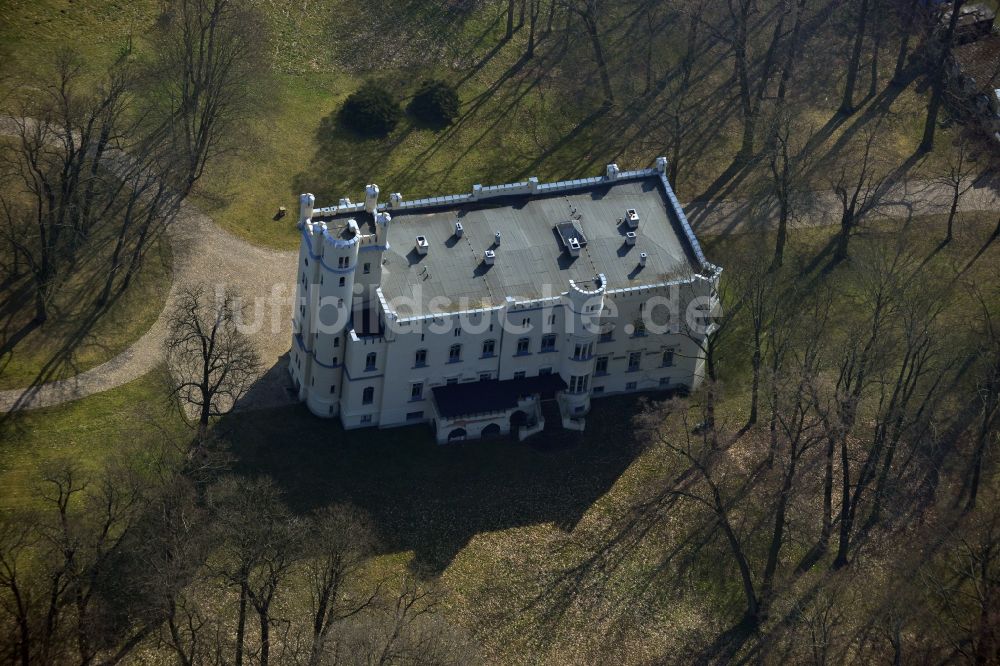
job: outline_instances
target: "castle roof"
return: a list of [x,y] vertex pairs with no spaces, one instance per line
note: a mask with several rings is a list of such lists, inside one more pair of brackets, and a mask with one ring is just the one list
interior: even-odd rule
[[[392,214],[390,247],[383,255],[381,291],[391,305],[411,299],[422,314],[502,305],[509,296],[519,303],[557,295],[567,289],[570,281],[591,282],[598,273],[605,276],[608,290],[657,284],[686,278],[711,270],[661,167],[620,173],[610,176],[544,184],[528,182],[474,189],[473,194],[406,201],[386,209]],[[344,212],[335,208],[317,210],[314,219],[340,220],[364,217],[361,211]],[[417,250],[418,236],[426,241],[426,255]],[[488,249],[496,254],[491,265],[484,255]],[[446,299],[451,305],[433,308]],[[461,223],[461,234],[456,233],[456,223]],[[630,225],[629,216],[639,218]]]

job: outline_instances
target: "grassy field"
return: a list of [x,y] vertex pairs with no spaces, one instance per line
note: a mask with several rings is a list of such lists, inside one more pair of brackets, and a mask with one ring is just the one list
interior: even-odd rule
[[30,504],[36,500],[36,489],[46,468],[69,461],[91,475],[128,459],[139,461],[142,468],[173,460],[179,450],[172,447],[192,434],[165,398],[165,388],[158,372],[154,371],[132,383],[61,406],[11,414],[0,415],[0,486],[4,489],[0,497],[0,509]]

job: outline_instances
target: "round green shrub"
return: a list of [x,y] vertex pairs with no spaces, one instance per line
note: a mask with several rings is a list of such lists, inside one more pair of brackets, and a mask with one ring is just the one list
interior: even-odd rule
[[396,126],[401,115],[399,105],[388,91],[376,84],[368,82],[346,99],[340,113],[341,122],[349,129],[363,136],[372,137],[382,137],[388,135]]
[[429,125],[443,127],[452,123],[459,115],[459,97],[454,88],[446,82],[439,80],[430,80],[422,83],[408,107],[409,112],[417,119]]

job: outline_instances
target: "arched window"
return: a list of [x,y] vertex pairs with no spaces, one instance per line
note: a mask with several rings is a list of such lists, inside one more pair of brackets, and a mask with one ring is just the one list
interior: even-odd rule
[[374,387],[369,386],[364,389],[363,393],[363,397],[362,404],[368,405],[373,403],[374,395]]
[[427,349],[418,349],[415,354],[415,367],[421,367],[426,365],[427,353]]
[[461,353],[462,345],[456,344],[450,347],[449,352],[449,362],[457,362],[461,360]]

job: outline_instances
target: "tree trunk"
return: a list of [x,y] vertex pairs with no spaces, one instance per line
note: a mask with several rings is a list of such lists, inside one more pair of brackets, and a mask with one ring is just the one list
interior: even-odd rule
[[649,5],[647,5],[645,14],[647,25],[647,29],[645,61],[644,95],[648,94],[652,88],[653,56],[653,43],[655,36],[652,11]]
[[[199,417],[197,434],[199,443],[203,443],[207,440],[211,414],[211,405],[213,396],[208,388],[207,378],[200,392],[200,398],[202,402],[199,411]],[[206,359],[206,371],[207,373],[208,362]]]
[[955,0],[949,24],[941,46],[941,51],[935,69],[932,73],[932,90],[922,140],[919,147],[919,152],[928,152],[933,149],[937,120],[944,92],[945,80],[945,67],[950,51],[958,19],[964,0]]
[[246,581],[241,584],[238,611],[238,619],[236,636],[235,657],[235,666],[242,666],[243,660],[245,631],[247,600],[247,592]]
[[849,242],[853,226],[853,213],[849,211],[845,211],[842,216],[839,235],[836,240],[835,250],[833,259],[835,263],[842,262],[848,258]]
[[867,20],[869,0],[861,0],[858,20],[852,54],[848,65],[844,93],[839,111],[842,115],[851,115],[854,111],[853,97],[862,53]]
[[774,525],[763,576],[760,595],[761,607],[765,612],[770,599],[774,579],[783,542],[783,537],[788,501],[790,496],[796,469],[797,456],[794,443],[790,443],[789,462],[784,478],[775,513]]
[[911,38],[916,17],[918,0],[911,0],[907,9],[907,14],[905,18],[904,29],[901,39],[892,81],[892,85],[901,85],[903,81],[910,40]]
[[606,61],[600,39],[595,18],[588,13],[583,18],[586,29],[591,42],[598,68],[603,90],[605,94],[606,102],[610,103],[614,103],[614,95]]
[[954,187],[952,201],[947,220],[947,226],[946,235],[943,242],[948,244],[953,238],[953,226],[961,196],[961,181],[957,178],[953,184]]
[[528,0],[532,3],[529,12],[529,34],[526,52],[526,58],[530,59],[534,57],[535,41],[536,27],[538,15],[539,4],[540,0]]
[[1000,624],[1000,611],[997,607],[995,580],[990,570],[993,558],[988,554],[979,558],[978,568],[980,580],[978,586],[981,596],[979,617],[976,624],[975,647],[974,662],[977,666],[995,663],[1000,649],[997,638],[997,628]]
[[825,552],[832,534],[832,509],[833,487],[834,483],[833,474],[833,467],[835,443],[833,439],[829,438],[827,444],[827,449],[825,459],[823,501],[823,511],[820,542],[820,551]]
[[750,566],[743,552],[738,539],[728,519],[724,504],[715,483],[709,483],[713,495],[713,499],[720,524],[726,537],[738,566],[747,605],[744,622],[753,627],[758,626],[760,619],[760,608],[759,599],[755,592]]
[[260,666],[268,666],[269,662],[270,634],[269,629],[270,625],[269,618],[269,614],[266,604],[263,609],[259,611],[260,637],[261,644],[260,655]]
[[47,289],[42,286],[36,286],[35,293],[35,312],[34,321],[38,324],[44,324],[47,320],[48,316],[47,299]]
[[780,268],[783,264],[783,255],[785,247],[787,243],[787,224],[789,215],[787,202],[783,199],[779,204],[779,211],[778,226],[776,236],[774,255],[772,261],[772,268]]
[[755,122],[749,78],[746,48],[745,43],[736,47],[736,74],[739,86],[741,103],[741,112],[743,123],[743,131],[739,158],[744,159],[749,159],[753,153]]
[[777,92],[777,98],[779,102],[779,107],[783,105],[787,92],[788,85],[792,76],[796,60],[801,32],[802,16],[804,13],[806,0],[798,0],[796,8],[796,15],[788,47],[788,51],[782,71]]
[[878,90],[879,68],[879,60],[882,40],[884,29],[879,23],[877,16],[874,35],[874,42],[872,52],[872,56],[870,77],[869,98],[875,98]]
[[28,612],[15,575],[8,579],[8,587],[14,599],[16,610],[16,623],[18,627],[18,646],[17,651],[22,666],[30,666],[31,662],[31,637]]
[[752,380],[750,413],[747,425],[752,426],[757,423],[758,417],[760,373],[762,358],[761,345],[761,336],[759,330],[755,330],[754,335],[754,349],[752,357],[752,367],[753,373]]
[[768,468],[772,467],[777,450],[778,438],[778,408],[779,394],[778,379],[777,377],[780,364],[778,349],[772,352],[771,374],[769,383],[770,387],[770,393],[771,407],[769,421],[769,435]]
[[831,567],[835,569],[841,568],[848,563],[847,555],[850,540],[852,523],[850,481],[848,447],[846,438],[842,438],[840,445],[841,451],[842,483],[842,495],[840,517],[841,521],[839,535],[838,550]]
[[760,82],[757,93],[757,99],[758,105],[762,102],[766,94],[769,82],[776,58],[780,41],[783,33],[783,28],[785,20],[791,10],[790,0],[782,0],[782,12],[772,32],[772,37],[764,57],[759,76]]
[[987,407],[977,439],[971,466],[971,477],[969,483],[969,496],[964,509],[967,513],[975,509],[978,497],[978,491],[980,487],[985,450],[989,441],[990,433],[990,425],[994,416]]

